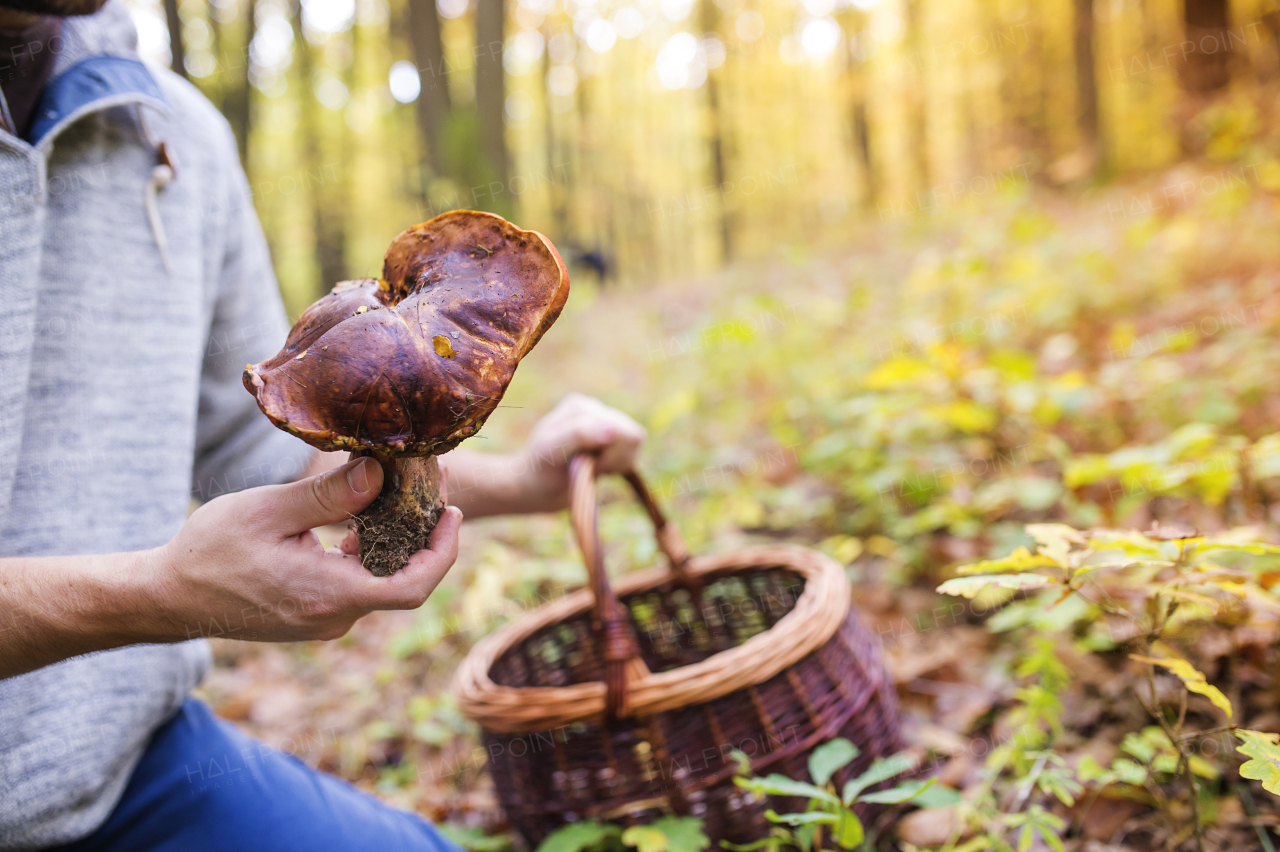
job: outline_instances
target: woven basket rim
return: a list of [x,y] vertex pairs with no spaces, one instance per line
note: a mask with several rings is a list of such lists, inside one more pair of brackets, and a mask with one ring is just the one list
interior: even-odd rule
[[[720,554],[692,558],[687,568],[691,576],[704,576],[775,565],[805,577],[805,587],[794,607],[773,626],[736,647],[715,654],[699,662],[660,673],[646,672],[628,682],[631,716],[642,716],[705,702],[766,681],[823,645],[834,635],[851,607],[851,588],[842,566],[830,557],[808,548],[779,544],[744,548]],[[590,589],[582,589],[529,612],[478,642],[456,670],[452,686],[462,712],[486,730],[504,733],[528,733],[603,719],[607,691],[603,680],[560,687],[512,687],[497,685],[488,674],[501,655],[542,628],[587,611],[594,605]],[[618,595],[627,595],[658,586],[672,577],[665,566],[631,574],[616,583]]]

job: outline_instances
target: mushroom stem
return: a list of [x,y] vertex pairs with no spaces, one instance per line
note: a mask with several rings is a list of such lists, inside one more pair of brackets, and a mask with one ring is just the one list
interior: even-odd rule
[[413,554],[424,548],[444,509],[444,503],[441,497],[441,480],[437,457],[433,455],[422,457],[376,458],[383,468],[384,476],[382,490],[375,499],[356,519],[362,565],[375,576],[389,576],[402,568]]

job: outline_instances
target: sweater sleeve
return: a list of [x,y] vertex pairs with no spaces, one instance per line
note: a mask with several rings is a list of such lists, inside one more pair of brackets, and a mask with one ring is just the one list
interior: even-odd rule
[[302,474],[315,450],[299,439],[276,428],[259,410],[254,397],[244,388],[241,377],[246,364],[258,362],[277,353],[290,328],[273,271],[266,242],[253,207],[246,178],[236,162],[226,189],[226,236],[220,269],[215,265],[217,277],[212,319],[202,367],[192,495],[201,500],[255,486],[291,481]]

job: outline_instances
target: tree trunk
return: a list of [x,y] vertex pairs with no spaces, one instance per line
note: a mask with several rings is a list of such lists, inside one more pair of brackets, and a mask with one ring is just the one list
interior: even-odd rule
[[1139,7],[1139,12],[1142,22],[1143,45],[1145,51],[1155,51],[1159,42],[1159,23],[1157,19],[1158,11],[1152,7],[1155,0],[1140,0]]
[[[722,263],[728,263],[733,257],[733,228],[727,195],[724,189],[727,183],[724,132],[725,118],[721,107],[720,88],[720,69],[708,69],[705,85],[709,129],[708,134],[711,173],[718,199],[718,231]],[[705,37],[712,35],[719,37],[719,10],[712,0],[700,0],[700,21]]]
[[1280,72],[1280,10],[1274,10],[1263,13],[1262,19],[1271,35],[1277,59],[1277,67],[1275,71]]
[[927,82],[922,59],[926,50],[923,41],[922,0],[906,0],[906,24],[910,49],[917,67],[916,73],[909,75],[908,115],[909,155],[913,160],[916,191],[927,191],[931,182],[927,126]]
[[1074,47],[1078,124],[1083,151],[1093,165],[1097,164],[1101,151],[1098,95],[1094,46],[1095,37],[1094,0],[1074,0]]
[[[996,98],[987,99],[986,161],[999,164],[998,156],[995,152],[1006,146],[1024,147],[1027,125],[1025,99],[1018,83],[1024,79],[1025,59],[1022,54],[1033,52],[1002,48],[997,54]],[[1001,25],[1001,18],[989,3],[975,4],[979,20],[987,32],[996,33]],[[1030,16],[1022,35],[1032,44],[1038,43],[1027,32],[1036,16]],[[978,55],[977,61],[981,62],[985,57]]]
[[1184,51],[1185,61],[1180,77],[1187,91],[1199,94],[1206,94],[1224,88],[1230,81],[1230,44],[1228,40],[1229,18],[1229,0],[1184,0],[1185,39],[1192,44]]
[[865,204],[868,209],[875,209],[879,193],[879,183],[875,167],[870,127],[865,96],[860,94],[855,100],[852,107],[852,119],[853,132],[864,180]]
[[[550,177],[549,192],[556,241],[569,241],[569,222],[567,196],[570,192],[568,170],[569,163],[560,158],[561,147],[556,129],[555,114],[550,105],[551,93],[544,89],[543,95],[545,143],[547,172]],[[541,72],[541,78],[545,83],[551,64],[548,52],[544,49]]]
[[[879,193],[877,175],[875,168],[867,106],[867,69],[865,61],[856,57],[853,49],[845,50],[846,60],[846,72],[849,78],[851,96],[850,111],[850,125],[854,151],[861,169],[863,181],[863,205],[869,211],[875,211]],[[854,20],[853,33],[865,29],[865,16],[858,15]],[[850,37],[850,30],[846,28],[846,37]]]
[[171,56],[171,69],[186,80],[188,76],[185,66],[185,54],[182,37],[182,25],[178,10],[178,0],[164,0],[163,4],[170,38]]
[[980,107],[975,78],[973,63],[970,56],[965,56],[961,60],[955,72],[961,81],[961,91],[959,95],[961,103],[964,153],[963,159],[969,173],[976,175],[987,171],[987,156],[991,146],[983,140],[984,132],[983,113]]
[[415,62],[418,68],[421,84],[416,112],[420,141],[421,194],[424,200],[428,200],[427,184],[430,177],[445,173],[441,157],[440,133],[443,121],[451,109],[448,81],[441,35],[441,25],[434,0],[408,0],[409,27]]
[[484,154],[497,179],[505,185],[510,175],[505,135],[504,111],[505,97],[503,50],[505,23],[505,8],[503,0],[477,0],[475,17],[476,39],[475,95]]
[[[315,96],[313,48],[302,32],[300,7],[296,0],[293,6],[294,39],[299,100],[299,117],[297,128],[301,138],[303,173],[301,183],[308,189],[311,201],[314,246],[319,268],[316,296],[326,293],[335,283],[346,279],[346,226],[347,206],[341,194],[342,178],[340,170],[352,167],[341,156],[325,163],[324,124],[319,110],[324,109]],[[339,119],[340,125],[345,131],[346,124]]]
[[235,134],[242,165],[248,171],[248,142],[251,120],[252,96],[253,89],[249,74],[250,69],[249,50],[256,32],[256,0],[248,0],[247,6],[244,41],[238,68],[228,70],[235,70],[240,74],[233,87],[229,87],[224,96],[224,112]]

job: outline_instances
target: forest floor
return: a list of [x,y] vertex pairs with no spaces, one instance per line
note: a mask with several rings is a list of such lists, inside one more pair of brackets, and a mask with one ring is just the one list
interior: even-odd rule
[[[1158,518],[1221,528],[1252,522],[1260,538],[1278,539],[1267,506],[1242,515],[1230,481],[1215,493],[1204,470],[1171,486],[1081,483],[1071,459],[1110,459],[1127,447],[1154,446],[1190,423],[1255,442],[1280,429],[1266,371],[1274,362],[1280,276],[1276,199],[1251,177],[1243,190],[1209,190],[1228,167],[1191,167],[1079,198],[1038,190],[932,218],[857,225],[844,245],[791,249],[711,275],[636,290],[578,286],[564,316],[522,367],[507,401],[486,428],[481,449],[513,450],[534,420],[571,389],[595,394],[633,414],[651,429],[643,464],[697,551],[713,551],[764,538],[820,547],[849,566],[857,609],[882,646],[903,706],[907,741],[930,758],[943,782],[964,791],[977,784],[993,744],[1007,738],[1026,638],[1015,630],[990,628],[985,610],[933,591],[961,562],[1009,553],[1029,520],[1145,528]],[[448,688],[452,671],[473,642],[529,605],[584,581],[564,517],[468,520],[456,568],[422,611],[373,613],[337,642],[271,646],[214,638],[216,666],[199,692],[219,714],[280,749],[439,822],[502,830],[475,728],[459,715]],[[1108,764],[1127,733],[1148,724],[1127,686],[1125,655],[1088,653],[1066,639],[1055,650],[1074,678],[1060,710],[1066,751]],[[1193,847],[1186,812],[1164,811],[1133,797],[1099,795],[1059,809],[1070,848],[1093,852]],[[1237,658],[1233,693],[1254,729],[1280,732],[1280,693],[1273,670],[1280,633],[1228,625],[1201,638],[1213,659]],[[1258,826],[1280,826],[1276,796],[1223,781],[1205,809],[1207,849],[1262,849]],[[1021,411],[1013,390],[996,402],[977,391],[896,398],[928,358],[953,360],[968,377],[1005,369],[1005,384],[1036,397]],[[642,565],[654,554],[640,516],[609,490],[603,529],[616,573]],[[906,818],[884,840],[905,849],[943,846],[959,825],[935,814]],[[1243,330],[1211,331],[1204,317],[1245,316]],[[1232,778],[1234,743],[1226,736],[1213,741]],[[848,400],[873,394],[880,409],[850,413]],[[922,407],[941,420],[920,425]],[[873,447],[860,436],[880,430]]]

